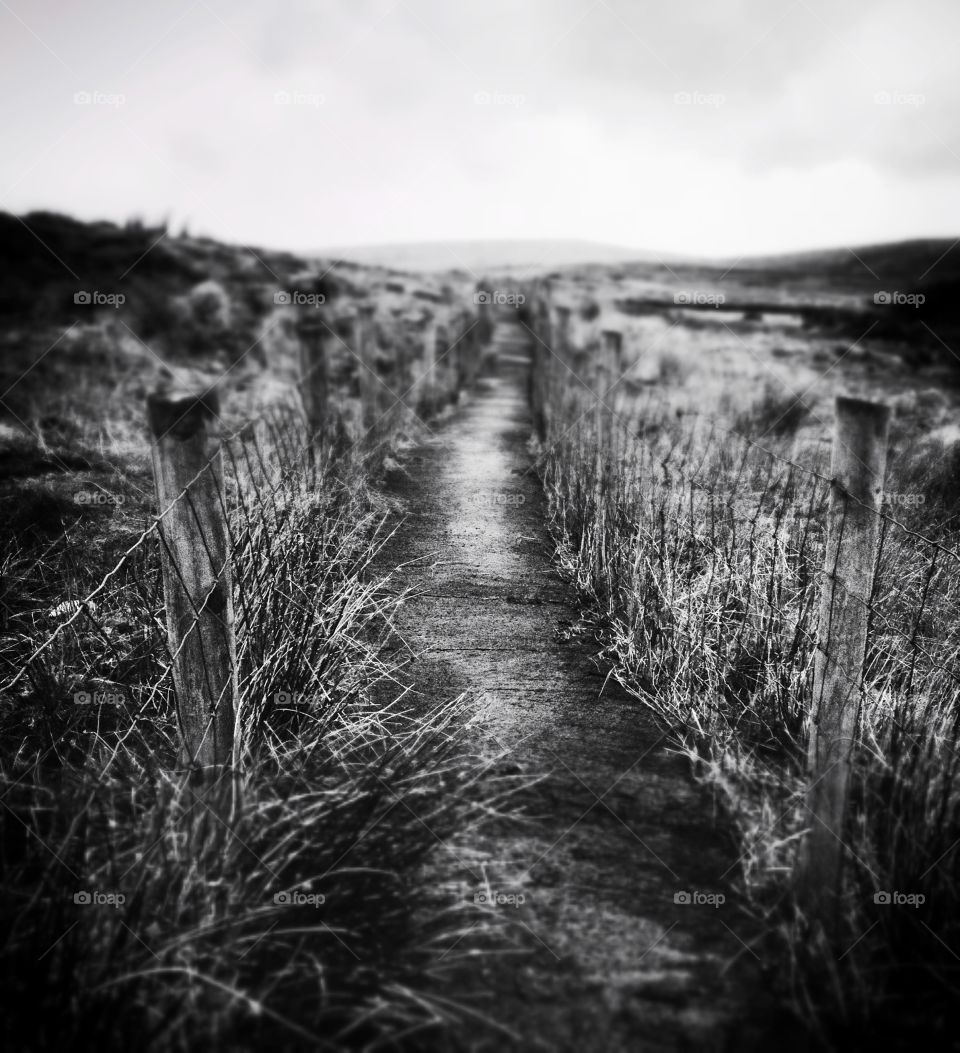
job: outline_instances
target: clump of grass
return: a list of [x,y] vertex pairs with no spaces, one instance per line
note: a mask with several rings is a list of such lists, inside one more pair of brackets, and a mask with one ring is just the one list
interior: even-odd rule
[[201,1038],[216,1048],[346,1048],[452,1021],[456,1010],[431,1002],[425,973],[461,934],[469,910],[428,891],[421,876],[438,838],[451,837],[463,823],[463,789],[474,774],[455,747],[463,715],[453,706],[415,721],[399,712],[357,714],[322,732],[301,727],[299,739],[277,745],[235,780],[200,789],[144,760],[145,744],[125,728],[120,746],[105,735],[85,767],[70,766],[48,790],[19,791],[13,771],[5,772],[4,786],[18,821],[26,823],[26,841],[5,869],[3,918],[4,1026],[10,1048],[126,1049],[135,1036],[141,1049],[186,1048]]
[[[392,596],[370,565],[382,539],[381,518],[363,484],[347,485],[327,460],[316,471],[282,474],[270,498],[232,522],[240,680],[237,767],[202,783],[178,770],[178,734],[164,638],[156,547],[144,542],[93,604],[21,611],[12,629],[63,627],[18,678],[23,646],[4,649],[8,688],[0,714],[0,773],[6,805],[1,816],[0,953],[5,976],[2,1025],[9,1048],[144,1049],[343,1049],[439,1043],[466,1011],[436,995],[438,975],[477,944],[491,920],[443,890],[437,844],[456,843],[499,799],[464,738],[464,703],[457,699],[428,712],[376,701],[397,680],[380,647],[402,596]],[[11,563],[44,604],[43,567]],[[92,571],[75,564],[75,596],[84,597]]]
[[[699,420],[644,413],[599,433],[569,392],[554,404],[541,463],[560,567],[579,590],[585,615],[615,676],[640,702],[655,711],[725,806],[740,840],[743,887],[782,940],[779,947],[799,1016],[827,1042],[853,1034],[907,1040],[921,1028],[935,1046],[955,1028],[956,971],[952,948],[960,945],[954,890],[960,875],[960,729],[956,717],[960,589],[954,560],[884,520],[865,671],[862,734],[856,748],[849,824],[843,946],[827,941],[794,901],[791,875],[809,819],[804,807],[806,718],[810,705],[825,538],[827,483]],[[875,905],[874,894],[885,891],[923,895],[926,913]]]

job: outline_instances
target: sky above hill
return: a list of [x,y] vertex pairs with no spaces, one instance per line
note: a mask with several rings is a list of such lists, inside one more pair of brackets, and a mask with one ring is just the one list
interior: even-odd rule
[[331,245],[479,238],[579,238],[671,252],[729,255],[960,234],[960,78],[956,74],[960,8],[956,0],[709,0],[655,4],[624,0],[321,0],[171,0],[158,5],[99,0],[0,0],[0,208],[16,212],[43,207],[87,218],[161,218],[222,239],[309,251]]

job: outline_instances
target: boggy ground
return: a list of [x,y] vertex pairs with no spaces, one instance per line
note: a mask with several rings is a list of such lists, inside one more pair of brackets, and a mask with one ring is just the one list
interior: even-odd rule
[[[539,778],[519,794],[524,820],[498,821],[466,844],[447,846],[462,872],[464,896],[486,895],[500,918],[510,953],[470,957],[441,994],[458,1000],[471,990],[483,993],[471,1003],[506,1029],[463,1036],[463,1048],[586,1051],[799,1048],[788,1039],[795,1030],[772,1007],[757,924],[740,911],[731,887],[738,862],[708,799],[691,780],[686,760],[670,752],[662,728],[592,663],[589,642],[569,633],[577,618],[572,595],[551,566],[543,496],[529,452],[525,331],[503,320],[494,333],[499,368],[387,478],[404,516],[380,559],[413,594],[401,613],[397,636],[418,655],[407,670],[412,697],[437,702],[464,692],[476,700],[479,724],[501,770],[521,770]],[[675,902],[678,893],[713,902]]]

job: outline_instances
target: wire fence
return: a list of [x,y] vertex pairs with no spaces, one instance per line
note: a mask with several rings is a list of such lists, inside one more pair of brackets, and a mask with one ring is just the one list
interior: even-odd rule
[[[138,529],[124,523],[128,542],[108,570],[68,531],[28,565],[15,568],[22,596],[8,607],[0,667],[0,693],[19,722],[32,709],[40,715],[36,736],[19,751],[23,770],[50,758],[70,739],[81,753],[95,739],[142,734],[153,745],[145,763],[172,770],[240,762],[242,753],[310,713],[333,707],[321,685],[335,681],[342,697],[352,669],[364,667],[359,652],[375,643],[341,631],[345,606],[358,599],[343,583],[355,580],[362,590],[362,566],[378,518],[357,495],[367,475],[399,432],[425,424],[476,377],[483,351],[476,311],[452,311],[446,328],[421,327],[400,335],[386,365],[381,359],[384,342],[370,311],[358,312],[358,326],[348,344],[319,318],[300,326],[300,388],[252,420],[228,429],[221,418],[217,391],[160,391],[147,400],[156,499]],[[360,418],[350,421],[333,391],[331,363],[338,350],[351,360],[361,404]]]
[[604,333],[585,350],[570,339],[569,314],[543,302],[529,313],[533,362],[531,400],[562,559],[601,622],[606,651],[626,686],[675,726],[686,727],[734,781],[738,765],[748,765],[774,803],[757,839],[776,843],[761,865],[796,872],[803,905],[834,928],[837,912],[848,908],[852,888],[879,905],[892,888],[922,894],[938,905],[941,935],[956,929],[947,916],[960,870],[960,563],[955,532],[914,516],[906,523],[891,510],[914,494],[881,495],[887,451],[886,408],[839,399],[833,447],[757,440],[709,412],[677,412],[655,385],[640,394],[624,391],[624,349],[618,333]]

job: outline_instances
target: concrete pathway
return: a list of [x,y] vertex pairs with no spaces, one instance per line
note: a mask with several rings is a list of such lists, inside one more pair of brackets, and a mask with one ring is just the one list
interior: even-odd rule
[[[436,702],[467,691],[486,710],[485,725],[513,764],[544,778],[521,796],[528,821],[494,829],[469,850],[468,869],[477,887],[503,897],[509,927],[523,953],[472,967],[462,981],[485,992],[481,1008],[515,1032],[516,1039],[478,1035],[464,1043],[468,1049],[698,1051],[769,1048],[760,1018],[760,962],[750,945],[754,930],[732,901],[728,883],[736,862],[731,843],[718,832],[710,801],[690,780],[686,761],[669,752],[666,737],[647,712],[596,671],[587,645],[567,633],[576,617],[571,594],[552,570],[543,496],[528,450],[530,427],[525,396],[527,348],[522,327],[501,321],[494,336],[501,364],[423,446],[409,452],[389,483],[407,513],[383,557],[417,593],[403,610],[398,631],[419,657],[408,671],[416,697]],[[705,900],[726,894],[721,907]]]

